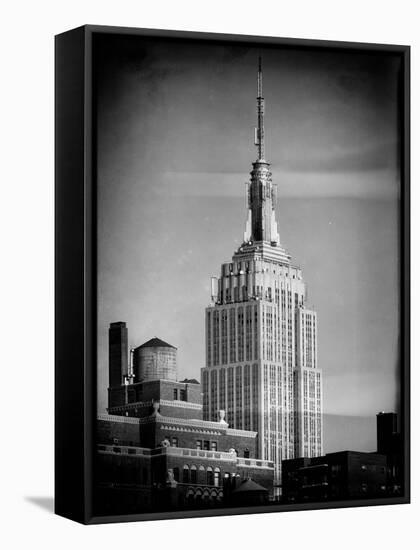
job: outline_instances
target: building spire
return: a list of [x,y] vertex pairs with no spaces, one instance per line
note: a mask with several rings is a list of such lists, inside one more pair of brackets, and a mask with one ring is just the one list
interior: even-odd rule
[[257,147],[257,161],[264,161],[265,154],[264,131],[264,99],[262,95],[262,60],[260,55],[259,58],[259,62],[257,82],[257,128],[255,128],[255,144]]
[[275,214],[276,192],[276,188],[271,179],[270,165],[265,159],[264,124],[264,101],[262,87],[262,61],[260,56],[259,58],[257,84],[257,126],[255,129],[255,144],[257,147],[257,159],[253,163],[253,168],[250,174],[251,179],[248,185],[248,218],[244,235],[244,243],[251,244],[257,242],[264,242],[274,246],[280,246],[280,241]]

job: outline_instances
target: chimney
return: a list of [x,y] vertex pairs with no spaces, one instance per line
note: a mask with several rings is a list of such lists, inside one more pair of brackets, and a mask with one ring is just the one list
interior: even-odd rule
[[119,386],[124,382],[124,378],[128,373],[128,331],[125,322],[115,322],[110,324],[109,333],[109,387]]

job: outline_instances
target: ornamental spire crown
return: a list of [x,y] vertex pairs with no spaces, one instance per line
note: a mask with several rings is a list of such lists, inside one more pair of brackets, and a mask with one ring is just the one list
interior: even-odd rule
[[255,129],[254,141],[257,148],[257,158],[250,173],[251,177],[248,187],[248,218],[244,235],[244,245],[256,242],[263,242],[268,243],[272,246],[280,246],[280,240],[275,215],[276,193],[276,186],[272,181],[268,163],[265,159],[265,143],[264,124],[265,104],[263,95],[262,74],[262,61],[260,56],[259,58],[257,80],[257,126]]

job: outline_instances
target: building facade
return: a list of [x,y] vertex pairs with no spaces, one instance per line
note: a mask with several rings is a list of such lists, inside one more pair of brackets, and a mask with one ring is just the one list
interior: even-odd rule
[[[201,385],[195,380],[177,381],[177,349],[158,338],[153,338],[129,353],[127,328],[125,322],[111,323],[109,330],[109,367],[108,412],[98,416],[95,491],[95,505],[98,514],[132,513],[232,505],[243,499],[245,504],[265,500],[273,493],[274,463],[258,459],[256,431],[232,428],[226,421],[224,411],[219,411],[215,421],[203,421]],[[259,486],[250,493],[248,485],[237,492],[245,481],[251,480]]]
[[381,412],[377,414],[377,452],[386,456],[387,462],[387,483],[390,494],[399,495],[403,494],[404,481],[404,448],[402,435],[398,428],[398,417],[396,413],[392,412]]
[[401,495],[403,483],[402,470],[403,453],[400,434],[397,427],[398,421],[397,414],[392,412],[379,412],[377,416],[377,452],[341,451],[310,458],[297,458],[283,461],[282,468],[282,495],[284,503],[370,498]]
[[349,451],[343,451],[310,458],[297,458],[283,461],[283,499],[284,503],[305,502],[316,502],[332,500],[341,500],[384,497],[388,495],[387,474],[387,461],[386,456],[376,453]]
[[258,159],[253,163],[248,190],[248,216],[243,243],[234,254],[231,262],[222,264],[220,276],[212,279],[212,303],[205,312],[206,364],[202,371],[203,405],[204,420],[215,421],[220,409],[226,410],[226,420],[236,429],[252,430],[258,433],[257,453],[260,459],[273,461],[276,468],[276,476],[280,481],[282,460],[297,457],[311,457],[323,454],[322,429],[322,372],[317,362],[317,316],[315,311],[307,306],[307,293],[301,269],[293,264],[290,256],[281,244],[275,213],[276,197],[276,186],[273,182],[269,164],[265,159],[264,124],[264,99],[262,95],[262,72],[260,63],[258,75],[256,146]]

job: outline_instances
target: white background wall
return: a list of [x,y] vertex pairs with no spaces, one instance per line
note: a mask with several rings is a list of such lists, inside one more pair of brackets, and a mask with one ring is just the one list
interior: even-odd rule
[[[418,196],[419,105],[420,87],[418,55],[420,41],[415,1],[403,0],[398,2],[359,0],[349,2],[297,0],[221,1],[203,2],[162,0],[158,2],[93,0],[65,2],[42,0],[24,2],[16,0],[4,5],[2,11],[1,50],[1,182],[2,198],[0,202],[1,244],[1,389],[0,476],[1,536],[4,548],[86,548],[95,544],[97,548],[134,547],[167,544],[174,548],[213,547],[257,548],[263,545],[287,548],[412,548],[418,538],[418,464],[418,406],[413,406],[413,505],[187,520],[84,527],[52,515],[53,473],[53,35],[85,23],[276,36],[407,44],[412,45],[412,97],[413,207],[419,212]],[[415,340],[418,323],[413,323],[412,387],[414,398],[418,387],[418,346]],[[420,276],[417,241],[419,222],[413,214],[413,282]],[[419,291],[413,285],[413,311],[419,310]]]

